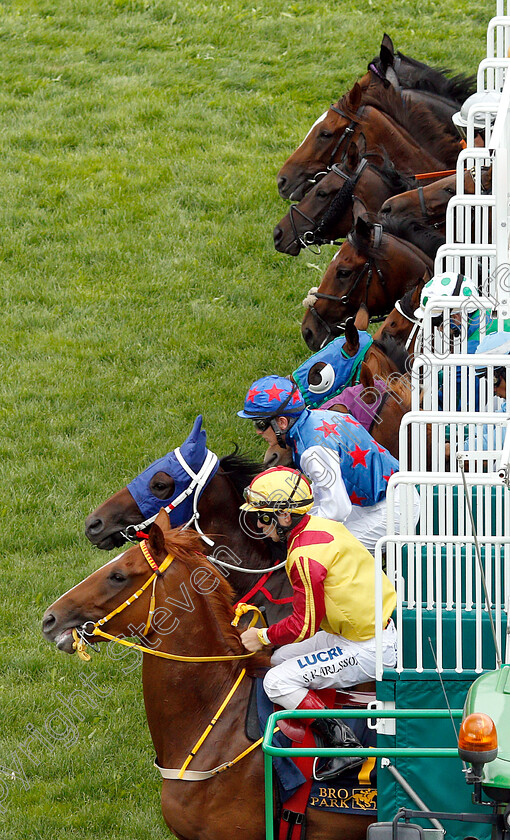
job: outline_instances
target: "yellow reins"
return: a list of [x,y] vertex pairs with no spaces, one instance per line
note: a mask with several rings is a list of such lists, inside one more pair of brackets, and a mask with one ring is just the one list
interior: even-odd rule
[[[155,610],[155,591],[156,581],[174,560],[174,556],[168,554],[159,567],[150,553],[145,541],[142,541],[139,546],[153,573],[143,585],[121,605],[93,624],[92,631],[86,635],[98,636],[161,658],[191,663],[230,661],[244,659],[254,656],[255,652],[239,655],[232,655],[193,657],[166,653],[110,635],[99,628],[136,601],[152,583],[152,591],[146,623],[142,635],[146,636],[149,631]],[[210,722],[192,749],[179,770],[174,770],[158,767],[164,778],[170,778],[182,780],[209,778],[231,767],[259,746],[262,741],[262,737],[232,760],[224,763],[211,770],[195,773],[186,769],[210,733],[246,675],[246,669],[243,668],[236,681]],[[250,611],[254,613],[248,627],[255,626],[259,617],[263,620],[263,616],[257,607],[244,603],[239,603],[236,608],[232,626],[237,626],[241,617]],[[86,649],[86,641],[77,633],[77,628],[73,628],[73,647],[81,660],[87,661],[91,658]]]
[[[139,545],[145,558],[154,572],[143,585],[121,605],[93,624],[92,631],[85,635],[97,636],[140,651],[165,659],[177,661],[194,663],[232,661],[244,659],[254,656],[255,652],[237,655],[208,656],[194,657],[167,653],[116,637],[101,630],[102,626],[129,606],[152,584],[152,593],[146,623],[141,635],[146,636],[151,626],[152,617],[155,610],[155,587],[157,579],[170,565],[175,557],[169,553],[158,568],[144,540]],[[240,617],[249,611],[253,611],[255,615],[248,626],[252,627],[256,622],[258,617],[264,618],[256,606],[241,603],[236,608],[235,617],[231,624],[237,627]],[[86,642],[78,633],[77,629],[73,628],[73,648],[77,653],[80,659],[87,661],[91,659],[86,650]]]

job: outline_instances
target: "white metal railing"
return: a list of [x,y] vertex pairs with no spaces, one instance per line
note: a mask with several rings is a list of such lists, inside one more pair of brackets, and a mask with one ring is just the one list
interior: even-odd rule
[[[429,668],[479,671],[496,665],[494,646],[490,640],[488,610],[493,614],[497,643],[501,649],[506,630],[506,618],[510,602],[510,462],[510,393],[506,410],[494,393],[494,369],[504,366],[510,383],[510,356],[473,356],[474,347],[489,332],[510,327],[510,259],[509,254],[510,208],[510,0],[497,0],[496,14],[487,27],[487,57],[478,65],[477,90],[496,92],[486,103],[471,105],[467,115],[467,147],[458,157],[456,194],[446,210],[446,244],[439,249],[435,262],[435,273],[454,272],[465,275],[484,298],[433,298],[427,303],[420,340],[410,373],[411,411],[403,417],[400,432],[400,472],[390,478],[387,491],[388,533],[376,546],[376,565],[381,575],[383,564],[397,588],[396,622],[399,644],[397,670]],[[377,577],[376,624],[382,627],[381,579]],[[377,632],[377,678],[383,677],[381,631]],[[420,520],[414,524],[413,508],[417,490],[420,498]],[[474,177],[474,194],[469,194],[467,172]],[[475,146],[475,136],[484,137],[485,147]],[[395,508],[395,494],[399,494],[398,523]],[[487,373],[478,376],[476,369],[484,364]],[[487,586],[489,605],[485,601],[483,578]]]

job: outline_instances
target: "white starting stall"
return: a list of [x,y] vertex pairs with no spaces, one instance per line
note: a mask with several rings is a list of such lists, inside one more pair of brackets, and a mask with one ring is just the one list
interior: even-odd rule
[[[510,383],[510,355],[474,356],[474,348],[488,331],[510,329],[509,187],[510,159],[510,3],[497,2],[496,17],[490,21],[487,33],[487,58],[481,62],[477,76],[477,92],[487,91],[483,104],[472,105],[467,112],[467,146],[457,158],[457,193],[447,207],[446,244],[438,250],[434,271],[465,274],[480,292],[480,298],[434,297],[427,303],[420,345],[410,370],[412,410],[403,418],[400,434],[400,472],[391,477],[388,488],[389,532],[377,545],[376,561],[380,570],[384,567],[397,588],[396,624],[399,642],[398,662],[395,671],[383,670],[380,647],[378,652],[377,695],[379,708],[460,708],[470,684],[478,674],[510,660],[506,621],[510,605],[510,539],[510,499],[509,480],[510,434],[504,435],[510,420],[510,393],[507,406],[494,394],[494,369],[504,367]],[[430,774],[430,766],[395,761],[395,765],[430,809],[471,810],[468,787],[460,804],[451,800],[452,784],[463,784],[458,765]],[[453,723],[438,731],[411,729],[409,723],[398,723],[395,731],[385,721],[379,731],[378,746],[403,746],[425,740],[427,746],[455,744]],[[378,775],[378,820],[391,820],[399,807],[416,807],[383,760]],[[449,837],[465,837],[466,830],[461,823],[446,826]],[[420,519],[415,526],[412,513],[415,489],[420,495]],[[392,521],[395,494],[400,494],[399,522]],[[466,192],[466,171],[473,176],[474,194]],[[487,827],[469,826],[469,832],[487,837]]]

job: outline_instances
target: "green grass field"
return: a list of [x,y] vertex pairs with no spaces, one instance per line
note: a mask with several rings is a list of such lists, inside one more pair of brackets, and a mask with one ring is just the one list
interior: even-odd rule
[[[2,0],[0,7],[0,223],[1,366],[0,507],[2,512],[0,681],[2,720],[0,759],[0,840],[163,840],[169,836],[159,808],[160,777],[151,766],[153,753],[143,710],[139,669],[132,660],[95,655],[87,670],[75,657],[64,657],[42,640],[39,624],[45,607],[110,556],[93,549],[83,537],[84,516],[155,458],[182,442],[198,412],[204,414],[210,448],[224,456],[235,443],[257,458],[263,452],[251,429],[234,415],[252,379],[267,372],[289,373],[307,354],[300,336],[301,300],[326,267],[333,251],[291,259],[273,251],[272,229],[288,207],[277,195],[275,174],[318,115],[362,74],[386,30],[400,50],[429,62],[472,74],[485,53],[485,31],[496,5],[464,0],[320,2],[187,2],[179,0]],[[82,674],[95,678],[78,715],[62,717]]]

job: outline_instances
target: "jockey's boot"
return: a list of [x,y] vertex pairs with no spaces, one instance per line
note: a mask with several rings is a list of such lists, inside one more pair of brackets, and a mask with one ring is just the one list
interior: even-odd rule
[[[320,735],[324,742],[324,746],[328,748],[338,747],[343,748],[361,748],[362,745],[350,727],[340,719],[326,718],[316,718],[312,724],[312,729]],[[325,759],[324,764],[314,771],[314,777],[318,780],[323,780],[335,777],[348,770],[361,766],[365,760],[361,757],[348,756],[342,755]],[[320,698],[314,691],[310,690],[297,708],[302,709],[323,709],[327,708]]]

